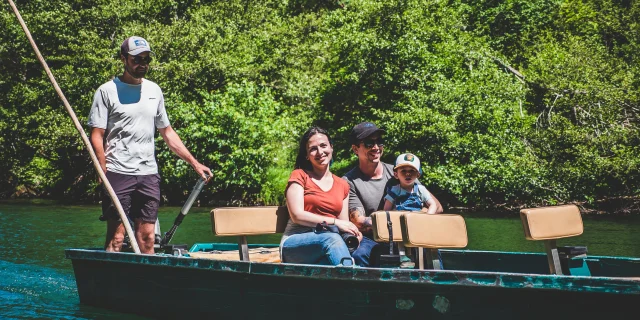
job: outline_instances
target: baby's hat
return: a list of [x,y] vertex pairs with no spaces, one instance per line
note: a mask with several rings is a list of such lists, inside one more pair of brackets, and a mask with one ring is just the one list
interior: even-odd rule
[[421,172],[420,167],[420,161],[416,155],[409,153],[405,153],[403,154],[402,154],[397,157],[395,165],[394,170],[404,166],[410,166],[414,168],[419,172]]

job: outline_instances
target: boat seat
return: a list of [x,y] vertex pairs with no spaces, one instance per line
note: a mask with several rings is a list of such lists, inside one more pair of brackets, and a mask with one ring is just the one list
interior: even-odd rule
[[[425,260],[429,269],[442,269],[438,255],[438,249],[445,248],[463,248],[467,246],[468,242],[466,226],[463,216],[455,214],[429,214],[413,212],[405,212],[400,216],[400,220],[402,239],[404,246],[412,248],[418,248],[418,269],[425,269]],[[425,248],[427,255],[426,259],[423,255],[421,248]]]
[[[390,242],[389,233],[387,224],[387,220],[386,211],[376,211],[371,214],[372,222],[373,237],[375,242]],[[390,216],[392,224],[393,242],[403,242],[402,233],[400,223],[400,217],[407,211],[389,211]]]
[[250,261],[249,252],[247,241],[247,236],[254,235],[263,235],[268,234],[283,233],[289,218],[289,214],[286,206],[262,206],[258,207],[224,207],[213,209],[211,212],[212,225],[213,233],[217,236],[238,236],[239,259],[243,261]]
[[[561,205],[559,206],[553,206],[534,208],[525,208],[520,211],[520,215],[524,230],[525,236],[527,240],[544,241],[550,273],[558,275],[563,275],[561,260],[567,263],[568,260],[573,260],[573,264],[578,263],[579,267],[567,268],[569,274],[590,275],[588,268],[584,259],[586,256],[586,247],[557,248],[556,239],[578,236],[583,233],[583,224],[579,208],[575,205]],[[571,273],[571,269],[579,271]]]
[[390,252],[381,254],[378,258],[378,263],[372,262],[376,259],[373,257],[371,263],[380,267],[390,267],[413,268],[415,264],[407,257],[404,246],[402,243],[402,238],[400,224],[400,217],[405,211],[389,211],[389,216],[391,221],[392,229],[393,239],[390,239],[388,222],[386,211],[376,211],[371,214],[372,224],[373,240],[377,242],[390,242],[390,250],[393,250],[394,244],[397,244],[398,250],[398,255],[392,254]]

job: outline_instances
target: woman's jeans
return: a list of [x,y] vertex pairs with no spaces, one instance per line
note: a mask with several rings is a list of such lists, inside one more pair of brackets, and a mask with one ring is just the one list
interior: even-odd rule
[[[343,239],[338,233],[328,232],[315,233],[314,231],[289,236],[284,242],[282,246],[282,252],[283,262],[290,263],[312,264],[331,265],[352,265],[351,256],[347,247]],[[343,261],[342,258],[348,258]]]

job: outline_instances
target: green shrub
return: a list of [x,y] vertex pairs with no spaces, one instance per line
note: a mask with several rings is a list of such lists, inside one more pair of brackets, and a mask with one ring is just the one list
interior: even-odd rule
[[[286,159],[282,159],[293,146],[299,128],[304,121],[296,121],[297,114],[284,105],[276,101],[268,88],[262,88],[250,82],[237,84],[230,83],[224,92],[216,93],[201,92],[203,104],[191,103],[180,103],[168,110],[180,136],[196,158],[212,169],[214,176],[202,197],[220,202],[233,203],[258,203],[261,190],[270,177],[279,177],[278,171],[273,171],[274,165],[286,163]],[[158,155],[165,184],[163,189],[171,202],[173,197],[182,198],[186,192],[183,186],[190,185],[189,180],[196,180],[195,172],[183,161],[176,157],[159,138],[160,151]],[[268,198],[262,201],[278,201],[274,188],[280,187],[279,183],[270,180]]]
[[[495,208],[579,202],[595,205],[607,199],[637,199],[640,192],[639,148],[640,62],[640,1],[555,0],[531,1],[406,0],[391,2],[367,0],[317,2],[309,1],[191,1],[155,0],[140,2],[34,0],[18,4],[22,14],[68,100],[84,124],[96,87],[123,72],[117,54],[122,39],[134,34],[148,38],[156,54],[148,77],[162,87],[171,121],[193,154],[217,174],[200,198],[212,204],[281,204],[298,137],[311,123],[327,128],[334,138],[335,161],[332,170],[341,175],[356,164],[346,139],[352,126],[363,120],[375,121],[389,130],[384,160],[392,163],[396,155],[407,150],[416,153],[426,166],[423,180],[445,204]],[[0,12],[0,136],[0,198],[15,195],[17,189],[45,197],[75,201],[96,199],[96,176],[83,145],[10,10]],[[195,173],[158,139],[158,157],[163,176],[163,195],[169,203],[181,204],[195,183]]]

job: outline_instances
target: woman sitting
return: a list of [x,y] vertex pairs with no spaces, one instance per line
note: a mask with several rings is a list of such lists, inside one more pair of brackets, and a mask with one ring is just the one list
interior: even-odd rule
[[363,238],[355,225],[348,220],[348,206],[349,186],[346,181],[331,173],[329,168],[332,161],[332,154],[333,150],[329,135],[324,129],[317,127],[310,127],[300,139],[299,149],[295,165],[295,170],[291,173],[285,193],[290,217],[280,245],[283,262],[292,263],[334,265],[351,265],[352,261],[349,250],[340,234],[334,232],[320,231],[315,231],[318,224],[335,225],[341,232],[350,233],[357,236],[359,241]]

